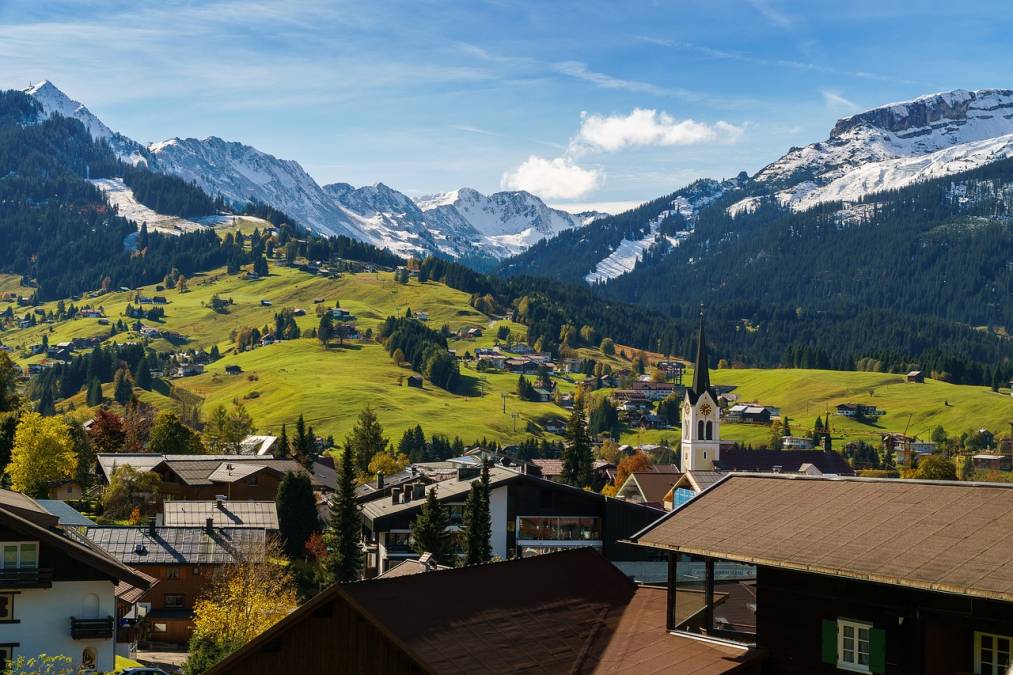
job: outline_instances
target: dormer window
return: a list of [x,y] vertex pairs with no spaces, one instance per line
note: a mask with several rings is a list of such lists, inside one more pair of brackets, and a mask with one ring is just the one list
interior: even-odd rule
[[0,569],[36,569],[38,566],[38,542],[5,542],[2,544],[3,554],[2,559],[0,559]]

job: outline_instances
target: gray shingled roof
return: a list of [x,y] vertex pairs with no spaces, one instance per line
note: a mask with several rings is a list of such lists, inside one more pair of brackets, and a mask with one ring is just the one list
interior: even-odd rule
[[270,501],[237,501],[225,500],[220,508],[217,501],[167,501],[163,503],[163,524],[168,527],[203,527],[209,517],[213,518],[214,527],[256,528],[271,530],[279,530],[276,502]]
[[210,534],[202,527],[155,527],[154,537],[147,527],[97,527],[88,529],[87,535],[90,540],[120,562],[128,565],[149,564],[211,564],[236,562],[238,558],[261,555],[266,545],[266,531],[262,529],[238,528],[214,528]]
[[181,455],[167,455],[151,453],[98,453],[97,458],[100,468],[107,478],[111,476],[115,468],[128,465],[139,471],[150,471],[164,461],[168,460],[179,461],[195,460],[206,461],[255,461],[264,462],[264,457],[237,455],[201,455],[197,454]]

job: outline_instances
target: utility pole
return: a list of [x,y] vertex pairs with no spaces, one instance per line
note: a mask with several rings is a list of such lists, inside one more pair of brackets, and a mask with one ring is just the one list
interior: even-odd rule
[[506,414],[506,406],[507,396],[508,396],[506,392],[501,392],[502,403],[503,407],[503,413]]
[[511,414],[513,421],[513,432],[516,433],[517,431],[517,423],[518,413],[516,412],[511,413]]

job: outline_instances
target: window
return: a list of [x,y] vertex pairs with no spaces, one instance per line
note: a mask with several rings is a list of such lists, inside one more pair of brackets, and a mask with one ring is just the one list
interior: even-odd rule
[[0,595],[0,622],[9,622],[14,621],[14,593],[5,593]]
[[838,656],[837,667],[858,672],[870,672],[870,633],[872,628],[870,624],[855,622],[843,619],[838,619]]
[[256,475],[251,475],[246,478],[246,486],[257,486],[258,480]]
[[596,517],[518,517],[518,539],[529,541],[571,541],[578,542],[597,541],[601,540],[601,532],[600,519]]
[[163,578],[168,579],[180,579],[180,569],[176,567],[165,567],[163,570]]
[[167,632],[167,625],[164,623],[154,623],[153,628],[154,632],[163,633]]
[[706,424],[706,440],[713,440],[713,423],[709,420]]
[[180,608],[184,607],[184,595],[175,593],[166,593],[164,596],[164,604],[165,608]]
[[449,519],[449,525],[462,525],[464,521],[465,505],[463,504],[447,504],[447,512]]
[[697,440],[704,440],[704,423],[701,419],[699,422],[698,420],[697,436]]
[[0,645],[0,672],[5,672],[6,666],[12,662],[14,658],[14,645]]
[[386,539],[386,547],[388,552],[407,552],[411,550],[411,537],[410,532],[388,532]]
[[975,667],[974,671],[976,675],[1007,675],[1011,664],[1011,651],[1013,651],[1013,637],[979,632],[975,632],[974,636],[975,662]]
[[2,544],[3,550],[3,555],[0,561],[0,569],[33,569],[37,568],[38,562],[38,542],[6,542]]

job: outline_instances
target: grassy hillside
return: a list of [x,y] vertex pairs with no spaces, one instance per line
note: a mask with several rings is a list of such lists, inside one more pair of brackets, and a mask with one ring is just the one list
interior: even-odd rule
[[[516,375],[477,372],[462,364],[463,388],[452,394],[426,383],[422,390],[403,386],[409,370],[394,365],[381,345],[364,341],[326,350],[311,338],[283,342],[244,353],[233,353],[230,334],[243,326],[260,327],[273,322],[273,315],[285,307],[302,308],[308,313],[296,320],[304,331],[317,326],[316,299],[329,308],[337,302],[357,316],[360,329],[375,328],[387,317],[407,310],[428,312],[430,327],[482,327],[486,332],[479,339],[451,340],[449,347],[461,353],[494,344],[497,326],[506,325],[515,339],[523,339],[526,327],[482,314],[469,306],[469,295],[434,282],[397,284],[390,273],[347,274],[338,279],[310,275],[291,268],[275,267],[268,278],[250,282],[218,271],[189,279],[189,292],[166,291],[165,321],[143,323],[178,332],[189,338],[186,347],[209,347],[216,343],[224,356],[200,376],[175,380],[171,383],[205,397],[205,408],[242,399],[261,431],[275,431],[302,413],[319,434],[341,440],[364,405],[373,406],[391,438],[420,422],[427,432],[462,437],[466,442],[483,437],[509,442],[540,432],[546,419],[567,417],[568,412],[554,405],[525,402],[516,398]],[[716,370],[711,377],[716,384],[734,385],[740,400],[779,406],[798,434],[811,427],[816,415],[850,400],[876,405],[888,413],[872,426],[837,417],[831,419],[837,439],[875,441],[882,430],[904,431],[910,417],[910,432],[926,439],[937,424],[953,434],[979,427],[1005,432],[1013,415],[1013,398],[980,387],[960,386],[933,381],[920,385],[904,383],[902,376],[876,373],[805,370]],[[94,319],[77,319],[0,333],[3,343],[17,348],[13,356],[23,365],[43,359],[22,351],[48,334],[50,345],[76,337],[107,336],[110,329]],[[112,322],[120,318],[135,292],[116,292],[76,303],[101,305]],[[725,424],[722,437],[762,446],[770,432],[764,427]],[[623,442],[678,442],[679,430],[627,432]],[[159,391],[142,393],[141,398],[159,408],[174,405],[164,384]],[[607,361],[614,369],[628,365],[618,357],[605,357],[596,350],[580,349],[581,356]],[[226,314],[218,314],[209,309],[212,296],[233,300]],[[86,415],[83,392],[71,399],[80,414]],[[224,371],[227,365],[239,365],[244,373],[230,377]],[[164,351],[176,348],[158,339],[149,346]],[[119,342],[142,339],[131,333],[111,338]],[[574,385],[560,380],[562,391],[571,391]],[[143,294],[156,294],[154,287],[145,287]],[[15,307],[18,317],[29,310]],[[42,307],[54,310],[55,302]]]

